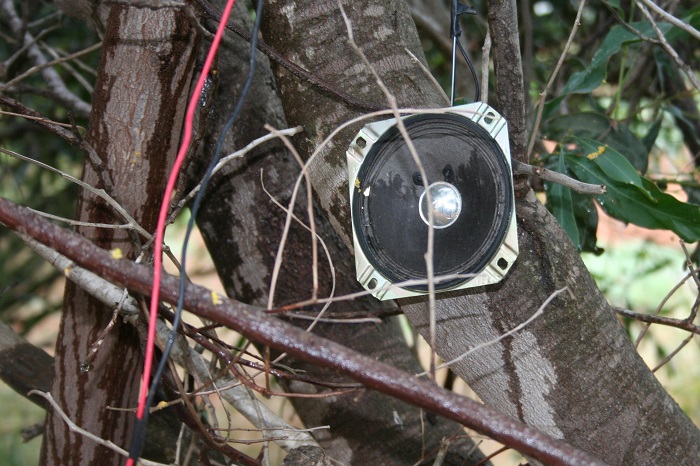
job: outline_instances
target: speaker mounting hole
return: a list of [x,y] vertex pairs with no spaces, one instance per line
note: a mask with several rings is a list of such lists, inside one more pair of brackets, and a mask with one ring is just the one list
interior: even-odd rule
[[508,266],[509,265],[508,261],[503,258],[501,258],[497,261],[497,265],[503,270],[505,270]]
[[376,279],[377,278],[372,278],[368,283],[368,288],[372,290],[376,288],[378,283]]
[[362,149],[364,149],[366,147],[367,143],[365,139],[361,137],[359,137],[358,139],[357,137],[356,144]]
[[495,114],[491,112],[488,112],[485,117],[484,120],[484,122],[488,125],[489,125],[493,122],[495,118]]

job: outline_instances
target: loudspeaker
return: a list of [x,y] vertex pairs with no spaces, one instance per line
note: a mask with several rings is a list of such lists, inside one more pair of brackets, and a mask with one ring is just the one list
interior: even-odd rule
[[448,108],[445,113],[432,113],[401,117],[415,150],[413,154],[393,119],[369,123],[357,133],[347,151],[349,189],[357,278],[360,283],[378,299],[389,299],[426,294],[428,290],[425,256],[432,215],[433,243],[433,269],[436,291],[454,290],[496,283],[506,275],[518,253],[510,153],[506,120],[484,102]]

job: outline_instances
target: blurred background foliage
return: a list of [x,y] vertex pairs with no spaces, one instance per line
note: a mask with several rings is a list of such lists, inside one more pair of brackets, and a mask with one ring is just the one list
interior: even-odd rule
[[[533,179],[531,183],[583,254],[587,265],[612,304],[651,314],[683,275],[685,258],[677,242],[668,240],[672,233],[690,243],[700,240],[700,112],[700,96],[680,67],[657,42],[653,28],[633,0],[587,1],[577,34],[545,104],[530,162],[586,181],[606,184],[607,194],[595,197],[583,196],[562,187]],[[4,228],[0,230],[0,319],[25,336],[61,309],[61,277]],[[565,46],[580,2],[564,0],[519,0],[521,39],[529,113],[534,126],[537,102]],[[78,188],[57,175],[0,153],[0,195],[35,209],[70,218],[74,211]],[[99,36],[83,24],[62,15],[50,1],[14,1],[27,31],[31,33],[48,59],[81,50],[99,42]],[[83,158],[79,151],[32,123],[12,115],[0,114],[0,146],[80,176]],[[407,0],[417,24],[430,69],[448,93],[450,84],[449,1]],[[700,424],[700,352],[696,339],[656,373],[695,422]],[[52,97],[40,74],[34,74],[4,92],[55,121],[74,125],[72,130],[84,135],[87,120]],[[12,34],[5,17],[0,15],[0,86],[34,66],[22,42]],[[70,91],[89,102],[100,52],[55,67]],[[482,47],[487,33],[486,0],[470,2],[479,15],[462,17],[462,40],[481,77]],[[638,348],[652,368],[678,346],[687,333],[654,325]],[[40,410],[2,387],[0,391],[0,405],[17,407],[0,433],[2,438],[43,417]],[[700,68],[698,40],[661,19],[658,25],[680,58],[694,71]],[[632,241],[599,237],[608,217],[664,232],[663,245],[654,235]],[[660,314],[682,318],[688,315],[698,291],[688,284],[661,308]],[[700,28],[700,7],[695,0],[670,2],[671,13],[696,28]],[[31,446],[27,457],[13,442],[0,442],[0,464],[35,464]],[[462,60],[457,71],[457,95],[470,102],[475,84]],[[624,323],[632,339],[636,339],[642,325],[625,319]],[[496,103],[494,81],[489,80],[489,102]]]
[[[59,279],[57,272],[42,259],[23,247],[23,242],[5,228],[0,229],[0,318],[24,335],[50,314],[60,310],[61,294],[49,293]],[[20,204],[64,218],[72,218],[79,188],[60,176],[0,152],[0,195]],[[18,15],[25,21],[27,31],[36,41],[48,61],[91,46],[99,41],[97,35],[83,24],[60,14],[52,2],[40,1],[15,2]],[[29,121],[13,115],[0,114],[0,146],[52,166],[79,178],[82,171],[82,155],[78,150]],[[75,125],[73,130],[84,135],[87,119],[58,103],[47,89],[40,73],[35,73],[4,92],[53,121]],[[0,44],[0,79],[4,84],[35,65],[23,51],[25,44],[12,34],[7,17],[1,17]],[[96,72],[99,52],[93,52],[76,60],[54,67],[71,91],[89,103]]]

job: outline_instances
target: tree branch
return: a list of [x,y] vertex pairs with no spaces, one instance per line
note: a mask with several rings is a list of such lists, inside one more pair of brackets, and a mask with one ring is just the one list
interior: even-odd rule
[[547,181],[559,184],[568,188],[578,193],[586,195],[597,195],[606,193],[606,185],[600,185],[585,183],[565,175],[542,167],[538,167],[521,162],[514,159],[512,161],[514,174],[527,175],[535,176]]
[[113,195],[114,191],[114,185],[111,177],[100,158],[92,146],[80,136],[78,132],[72,132],[62,127],[62,125],[46,118],[38,112],[5,95],[0,92],[0,104],[13,109],[24,117],[36,124],[46,129],[65,140],[70,144],[78,147],[87,155],[90,162],[98,174],[108,194]]
[[613,307],[612,309],[618,314],[625,317],[631,318],[638,321],[653,324],[658,324],[677,328],[700,335],[700,327],[685,319],[678,319],[654,315],[644,314],[623,308],[619,307]]
[[[17,334],[6,324],[0,321],[0,379],[18,393],[26,397],[29,390],[40,390],[45,391],[50,388],[53,359],[44,351],[28,342]],[[48,406],[43,400],[34,396],[29,396],[29,400],[44,408]]]
[[[304,360],[332,368],[353,378],[369,387],[458,422],[548,464],[565,465],[604,464],[591,456],[495,410],[424,381],[393,367],[388,366],[331,341],[321,338],[261,313],[259,309],[220,296],[218,304],[213,304],[211,291],[193,284],[188,284],[185,297],[185,307],[201,317],[219,322],[249,338]],[[83,267],[117,284],[146,295],[150,292],[152,277],[151,270],[127,260],[118,260],[75,233],[59,228],[27,210],[0,197],[0,222],[12,230],[27,234],[43,244],[48,245]],[[178,281],[176,277],[164,276],[162,283],[162,299],[174,304],[178,297]]]
[[[280,447],[288,451],[301,445],[318,445],[308,433],[297,431],[258,400],[250,396],[248,390],[232,378],[213,379],[202,356],[186,344],[174,346],[171,355],[175,363],[185,368],[204,384],[211,383],[222,397],[258,429],[272,430],[271,436],[275,438]],[[31,248],[82,289],[109,307],[113,307],[121,300],[123,290],[90,271],[78,266],[71,260],[23,233],[17,235]],[[139,329],[145,339],[145,332],[143,328],[138,328],[134,319],[139,315],[138,303],[129,295],[122,304],[120,313]],[[169,338],[170,330],[162,321],[158,321],[157,341],[164,342]],[[3,375],[2,353],[3,336],[2,327],[0,327],[0,378],[5,379]],[[48,391],[48,380],[46,387],[29,385],[28,387]],[[50,362],[46,374],[50,374]],[[26,393],[28,389],[21,392]]]
[[[90,115],[91,105],[75,95],[68,89],[58,73],[51,67],[41,69],[41,74],[52,94],[55,98],[82,117],[86,118]],[[33,43],[33,37],[25,29],[19,17],[11,0],[2,0],[0,3],[0,9],[7,19],[13,33],[23,43],[31,43],[27,51],[28,56],[36,66],[41,66],[46,65],[47,61],[37,44]]]
[[[125,457],[129,456],[128,452],[111,441],[103,439],[78,426],[69,418],[52,397],[50,393],[43,392],[38,390],[33,390],[28,394],[40,396],[46,400],[51,405],[55,411],[63,420],[67,425],[71,431],[79,434],[99,444],[112,450]],[[166,466],[165,464],[151,461],[142,458],[138,461],[145,466]]]

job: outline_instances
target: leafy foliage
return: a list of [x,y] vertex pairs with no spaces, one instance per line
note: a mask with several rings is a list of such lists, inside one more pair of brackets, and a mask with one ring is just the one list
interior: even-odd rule
[[[605,194],[588,199],[555,185],[545,185],[548,206],[574,243],[583,251],[597,251],[595,235],[598,220],[590,214],[595,211],[594,200],[608,214],[622,221],[648,228],[670,230],[687,242],[700,241],[700,206],[691,202],[700,200],[690,182],[686,184],[690,202],[684,202],[664,192],[667,183],[677,181],[647,170],[659,165],[658,139],[667,140],[670,134],[681,129],[683,140],[691,150],[700,146],[697,129],[700,125],[696,102],[697,93],[677,70],[678,66],[658,44],[653,25],[638,13],[618,2],[610,2],[610,11],[615,13],[612,19],[602,10],[594,11],[597,18],[615,23],[598,43],[585,38],[585,32],[579,32],[578,40],[587,42],[591,56],[588,62],[578,57],[565,65],[560,87],[543,110],[542,137],[558,144],[555,150],[541,157],[547,167],[588,183],[603,184],[608,188]],[[657,22],[657,26],[672,46],[684,52],[683,41],[688,39],[688,34],[669,23]],[[675,13],[691,24],[700,23],[700,8],[692,4],[684,13]],[[679,179],[692,178],[693,166],[677,167]],[[690,64],[698,58],[696,52],[680,57]],[[641,19],[621,25],[622,18],[637,18]],[[573,46],[582,47],[582,41]]]

